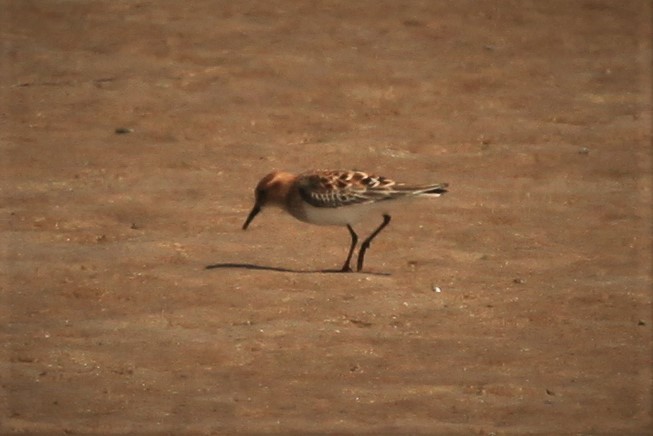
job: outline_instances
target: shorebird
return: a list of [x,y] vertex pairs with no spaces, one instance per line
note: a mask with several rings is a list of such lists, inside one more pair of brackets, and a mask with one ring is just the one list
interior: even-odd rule
[[384,220],[361,244],[357,261],[357,271],[362,271],[365,254],[372,241],[389,223],[391,219],[389,212],[392,206],[400,205],[404,200],[422,197],[437,197],[447,192],[447,183],[420,185],[409,185],[398,183],[386,177],[379,177],[360,171],[312,170],[298,175],[281,171],[274,171],[262,178],[255,188],[255,203],[242,227],[245,231],[252,221],[265,206],[279,207],[300,221],[318,225],[335,225],[346,226],[351,236],[351,243],[347,257],[340,271],[345,272],[353,272],[350,265],[353,253],[359,239],[352,226],[371,215],[378,212]]

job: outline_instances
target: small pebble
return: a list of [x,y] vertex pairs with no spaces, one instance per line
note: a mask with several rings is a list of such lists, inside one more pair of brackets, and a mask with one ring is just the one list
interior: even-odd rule
[[525,282],[525,280],[521,278],[515,278],[514,280],[513,278],[513,283],[518,284],[524,284]]
[[432,291],[437,293],[441,293],[442,291],[440,287],[433,285],[432,286]]
[[589,148],[585,147],[581,147],[583,148],[579,149],[578,153],[582,155],[588,155],[590,151]]
[[115,133],[118,134],[125,134],[132,133],[133,131],[133,129],[129,128],[120,127],[115,129]]

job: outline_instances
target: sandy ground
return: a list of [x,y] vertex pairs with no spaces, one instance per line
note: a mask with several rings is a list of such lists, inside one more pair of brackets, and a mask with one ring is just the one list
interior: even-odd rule
[[[427,434],[651,434],[651,326],[651,4],[647,1],[238,1],[0,1],[1,326],[1,433],[96,434],[272,433]],[[350,238],[345,228],[308,226],[276,211],[265,211],[245,233],[241,230],[257,180],[272,169],[299,171],[314,168],[358,168],[409,182],[450,182],[450,193],[439,199],[414,203],[398,212],[370,249],[363,274],[323,273],[342,264]],[[356,227],[364,235],[380,223],[380,218]]]

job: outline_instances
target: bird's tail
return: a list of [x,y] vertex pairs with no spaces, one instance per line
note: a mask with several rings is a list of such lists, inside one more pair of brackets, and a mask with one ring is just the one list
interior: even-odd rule
[[441,183],[439,184],[417,187],[413,191],[413,195],[424,195],[437,197],[442,195],[448,192],[447,188],[449,183]]

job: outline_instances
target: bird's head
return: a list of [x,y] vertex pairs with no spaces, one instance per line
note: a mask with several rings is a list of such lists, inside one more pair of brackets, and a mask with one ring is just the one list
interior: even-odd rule
[[282,207],[286,203],[286,199],[292,185],[296,177],[292,174],[286,172],[274,171],[261,179],[255,189],[255,203],[252,209],[243,225],[243,230],[246,230],[251,222],[262,210],[265,206],[273,206]]

